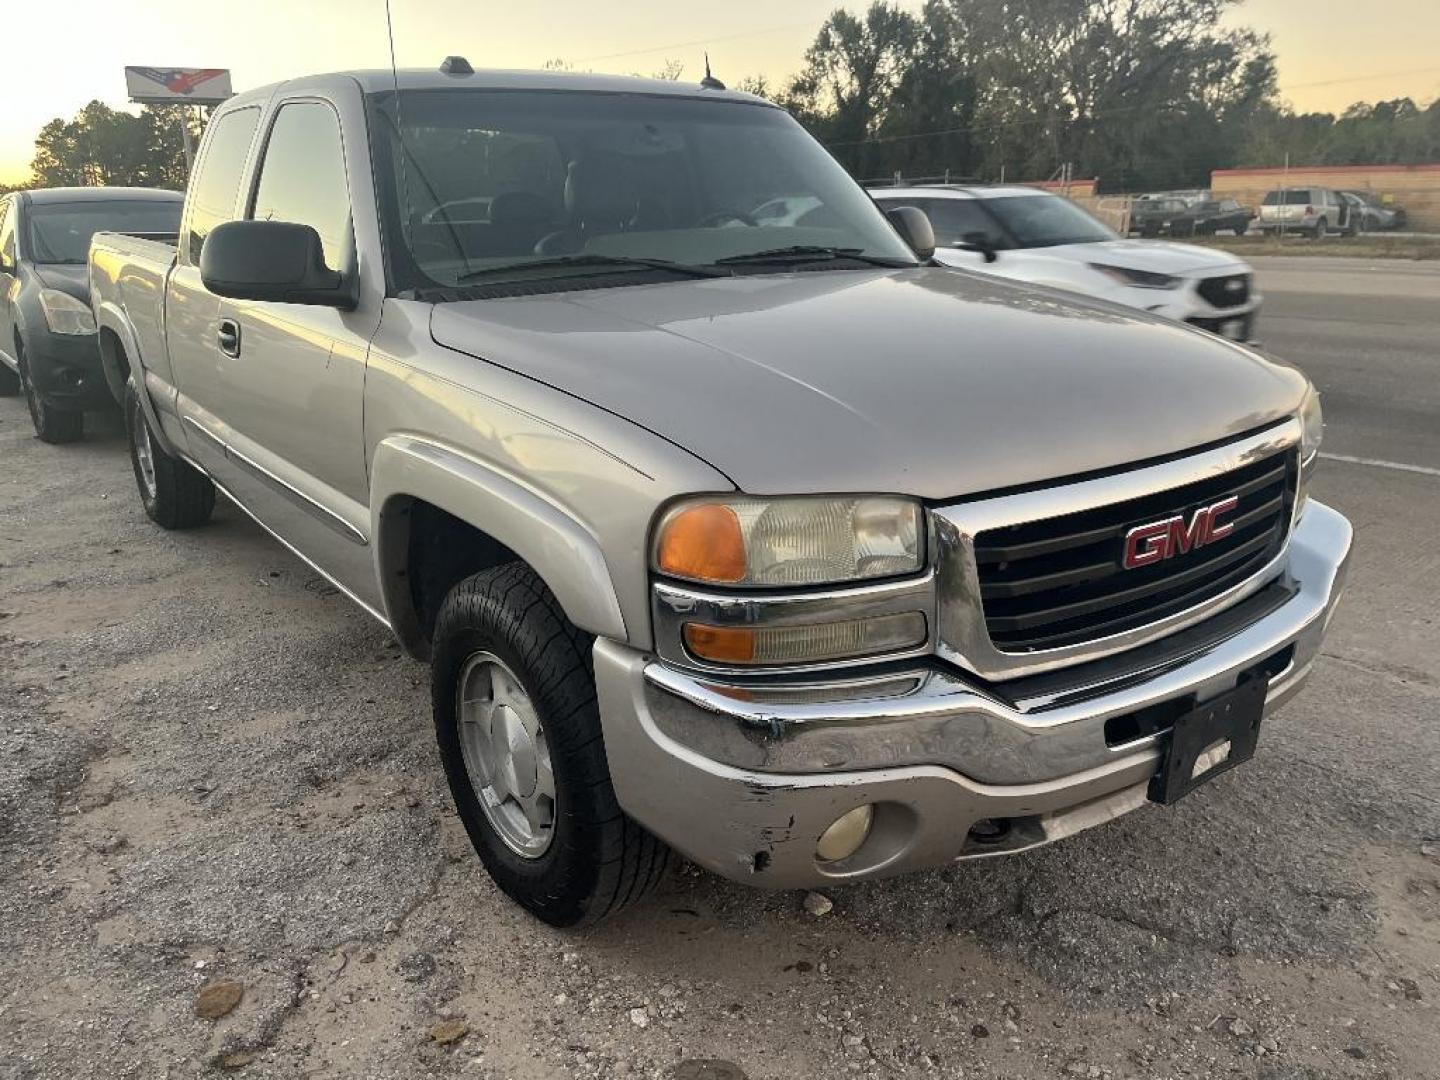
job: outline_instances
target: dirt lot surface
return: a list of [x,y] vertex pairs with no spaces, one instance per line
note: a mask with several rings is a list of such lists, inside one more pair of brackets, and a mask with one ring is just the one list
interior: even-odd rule
[[[1353,517],[1359,544],[1349,594],[1310,689],[1265,728],[1258,758],[1167,811],[1150,809],[1029,855],[831,892],[829,913],[809,915],[799,893],[761,894],[682,867],[654,897],[612,923],[579,934],[553,931],[523,916],[491,887],[454,819],[433,748],[425,668],[401,656],[388,635],[228,505],[195,533],[163,534],[142,515],[116,423],[76,447],[38,444],[18,402],[4,399],[0,417],[0,1080],[192,1077],[752,1077],[1253,1077],[1265,1080],[1440,1077],[1440,549],[1421,540],[1440,534],[1440,475],[1332,460],[1317,493]],[[1432,344],[1394,362],[1422,401],[1437,378]],[[1337,448],[1358,456],[1364,437],[1331,414]],[[1273,344],[1285,337],[1284,298],[1272,292]]]

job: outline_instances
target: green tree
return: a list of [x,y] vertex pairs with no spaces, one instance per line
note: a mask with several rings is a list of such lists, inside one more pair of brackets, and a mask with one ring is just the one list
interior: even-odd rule
[[884,156],[874,151],[871,140],[878,136],[904,75],[912,69],[921,30],[915,17],[881,0],[876,0],[861,18],[839,8],[825,21],[805,56],[805,66],[785,90],[784,103],[825,142],[829,143],[839,159],[858,173]]
[[878,129],[877,142],[887,168],[912,176],[970,176],[978,170],[979,162],[973,131],[980,94],[979,62],[952,7],[943,0],[928,0],[918,22],[911,60],[898,81]]
[[58,118],[47,123],[38,136],[32,169],[37,187],[109,185],[184,188],[187,172],[181,123],[190,124],[192,138],[198,138],[198,125],[191,111],[182,106],[147,106],[137,115],[112,109],[98,101],[92,101],[68,121]]

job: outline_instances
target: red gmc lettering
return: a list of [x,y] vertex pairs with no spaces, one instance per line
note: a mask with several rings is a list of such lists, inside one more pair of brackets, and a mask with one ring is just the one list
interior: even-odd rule
[[1134,527],[1126,535],[1123,565],[1125,569],[1135,569],[1174,557],[1208,545],[1231,534],[1235,527],[1233,521],[1221,521],[1222,517],[1231,513],[1238,507],[1239,497],[1231,496],[1209,506],[1197,509],[1188,522],[1182,514],[1167,519]]

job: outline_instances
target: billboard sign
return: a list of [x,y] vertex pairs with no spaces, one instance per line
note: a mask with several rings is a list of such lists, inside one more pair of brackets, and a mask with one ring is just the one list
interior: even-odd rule
[[169,68],[126,66],[125,72],[127,91],[132,101],[139,104],[171,104],[212,105],[221,103],[233,95],[229,69]]

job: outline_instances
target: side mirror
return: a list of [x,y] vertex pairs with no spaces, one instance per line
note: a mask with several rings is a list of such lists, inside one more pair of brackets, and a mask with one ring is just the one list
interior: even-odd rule
[[989,235],[982,231],[973,231],[964,234],[961,243],[956,246],[959,248],[980,253],[986,263],[994,263],[997,259],[997,251]]
[[353,276],[328,269],[324,262],[322,241],[313,226],[277,221],[243,220],[227,222],[214,228],[205,239],[200,260],[200,275],[205,288],[216,295],[235,299],[280,302],[353,309],[358,302]]
[[916,207],[902,206],[887,211],[887,215],[892,225],[907,244],[921,261],[928,261],[933,257],[936,247],[935,237],[932,225],[925,212]]

